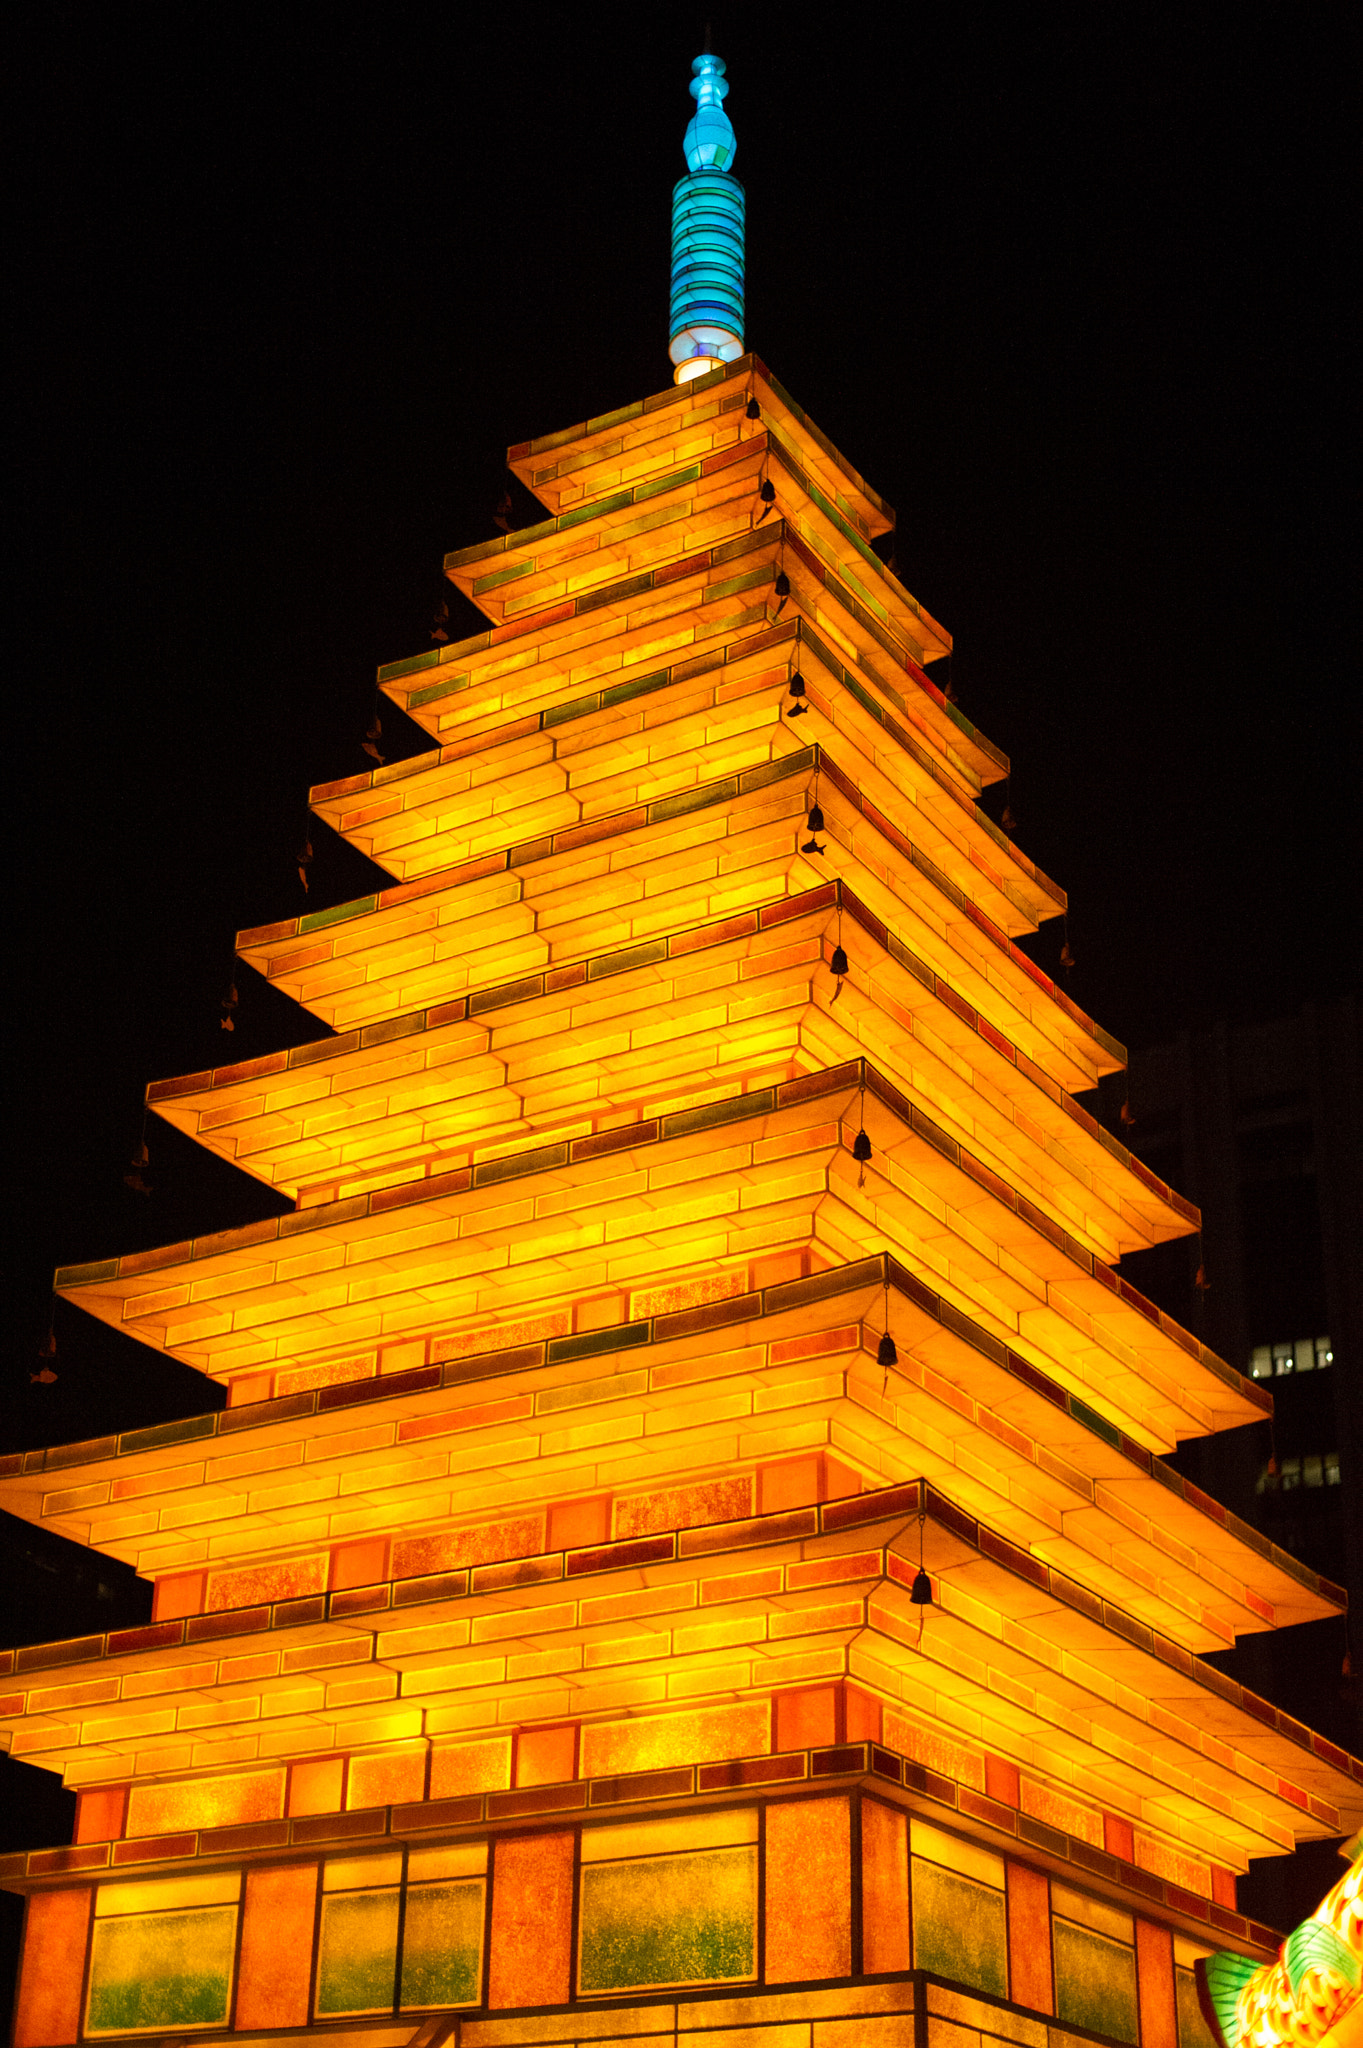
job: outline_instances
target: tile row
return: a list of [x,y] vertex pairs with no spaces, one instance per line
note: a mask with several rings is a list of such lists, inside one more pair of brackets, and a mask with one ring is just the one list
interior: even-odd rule
[[[827,1536],[843,1536],[895,1519],[904,1527],[922,1516],[1016,1583],[1046,1595],[1089,1623],[1102,1640],[1136,1649],[1243,1714],[1254,1727],[1283,1738],[1346,1780],[1363,1787],[1363,1764],[1219,1671],[970,1515],[924,1480],[804,1507],[640,1536],[527,1558],[513,1535],[510,1556],[419,1577],[148,1624],[140,1628],[0,1652],[0,1676],[21,1681],[68,1665],[89,1664],[336,1622],[372,1631],[376,1646],[386,1623],[372,1618],[427,1604],[455,1603],[526,1587],[565,1586],[622,1570],[630,1573]],[[1324,1823],[1339,1818],[1333,1806],[1279,1777],[1276,1794]],[[29,1709],[22,1690],[3,1700],[5,1717],[22,1717]],[[874,1574],[895,1575],[887,1560],[857,1560]],[[932,1589],[940,1604],[941,1582]]]

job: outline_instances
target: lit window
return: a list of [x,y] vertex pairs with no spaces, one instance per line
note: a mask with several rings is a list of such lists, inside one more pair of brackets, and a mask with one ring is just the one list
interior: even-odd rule
[[222,2026],[227,2022],[236,1945],[240,1871],[100,1886],[96,1899],[86,2018],[86,2034],[124,2034],[156,2028]]
[[1132,1915],[1108,1904],[1051,1881],[1053,1959],[1055,1968],[1057,2013],[1062,2020],[1134,2044],[1138,2039],[1137,1978]]
[[1340,1484],[1340,1461],[1338,1452],[1327,1452],[1324,1457],[1324,1479],[1326,1486],[1336,1486]]
[[758,1816],[756,1809],[732,1809],[719,1813],[589,1829],[583,1834],[578,1955],[579,1989],[585,1994],[618,1994],[625,1991],[752,1980],[757,1968]]
[[1213,2039],[1200,2009],[1194,1973],[1194,1962],[1212,1952],[1204,1946],[1189,1941],[1176,1933],[1174,1939],[1175,1984],[1178,2048],[1213,2048]]
[[1307,1455],[1302,1462],[1303,1483],[1306,1488],[1319,1488],[1324,1484],[1323,1471],[1323,1461],[1321,1455]]
[[390,2011],[394,2004],[403,1854],[399,1851],[387,1855],[330,1861],[324,1866],[321,1926],[317,1976],[316,2009],[318,2016]]
[[1284,1492],[1301,1488],[1301,1459],[1297,1457],[1283,1459],[1281,1466],[1281,1487]]
[[481,1998],[487,1843],[463,1843],[434,1850],[409,1850],[402,1939],[401,2004],[404,2009],[476,2004]]
[[912,1872],[911,1881],[915,1966],[1002,1998],[1007,1998],[1007,1946],[1004,1865],[1001,1856],[914,1819],[911,1823]]
[[[409,1852],[404,1887],[402,1853],[330,1860],[324,1865],[315,2011],[320,2016],[390,2012],[396,2002],[415,2010],[480,2002],[487,1849],[482,1841]],[[401,1980],[398,1984],[398,1949],[401,1953]]]
[[1294,1341],[1258,1345],[1251,1350],[1249,1376],[1257,1380],[1330,1367],[1335,1360],[1330,1336],[1323,1335],[1312,1338],[1299,1338]]

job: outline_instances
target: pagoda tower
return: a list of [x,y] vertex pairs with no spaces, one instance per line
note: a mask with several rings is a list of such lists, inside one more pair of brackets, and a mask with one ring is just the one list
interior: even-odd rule
[[1165,1460],[1180,1440],[1264,1418],[1272,1400],[1119,1277],[1124,1255],[1197,1228],[1198,1215],[1077,1104],[1124,1053],[1017,945],[1066,899],[979,806],[1008,763],[925,673],[951,640],[876,554],[893,512],[743,344],[743,212],[722,61],[701,56],[674,214],[671,387],[508,452],[546,518],[446,559],[487,629],[379,670],[380,687],[430,734],[428,752],[313,790],[314,812],[393,877],[377,893],[240,934],[239,954],[332,1033],[288,1051],[151,1085],[153,1110],[293,1203],[279,1219],[58,1272],[62,1297],[226,1386],[222,1411],[4,1460],[4,1507],[130,1563],[156,1586],[149,1625],[4,1653],[3,1723],[13,1754],[58,1771],[79,1794],[74,1845],[4,1858],[0,1881],[29,1898],[14,2048],[153,2034],[323,2035],[362,2048],[683,2041],[693,2048],[1052,2048],[1071,2039],[1206,2048],[1192,1965],[1216,1948],[1267,1961],[1280,1938],[1236,1911],[1236,1872],[1363,1820],[1363,1766],[1206,1663],[1240,1635],[1335,1613],[1345,1596],[1181,1479]]

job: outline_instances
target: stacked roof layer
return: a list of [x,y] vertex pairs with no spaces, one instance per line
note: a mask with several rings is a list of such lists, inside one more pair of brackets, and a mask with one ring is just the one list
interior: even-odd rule
[[[292,1869],[305,1845],[375,1836],[468,1843],[538,1815],[561,1832],[622,1803],[673,1817],[743,1788],[822,1784],[833,1804],[881,1799],[928,1831],[945,1817],[964,1857],[1024,1857],[1060,1886],[1261,1952],[1271,1937],[1234,1913],[1234,1871],[1363,1820],[1363,1767],[1203,1661],[1242,1634],[1336,1613],[1345,1596],[1179,1478],[1163,1461],[1182,1439],[1262,1419],[1271,1399],[1120,1278],[1122,1256],[1197,1228],[1198,1216],[1075,1100],[1125,1055],[1018,944],[1066,899],[978,805],[1008,764],[925,673],[951,642],[874,551],[893,514],[752,356],[509,455],[550,516],[445,562],[489,629],[380,671],[380,684],[432,737],[429,752],[312,791],[315,813],[394,878],[376,894],[240,934],[240,953],[333,1034],[292,1050],[152,1084],[154,1111],[294,1205],[262,1224],[59,1272],[64,1298],[227,1386],[223,1412],[0,1462],[5,1507],[133,1564],[157,1589],[150,1625],[0,1657],[6,1741],[82,1790],[77,1846],[8,1859],[3,1881],[62,1900],[83,1871],[98,1944],[104,1873]],[[74,2040],[67,2019],[36,2022],[20,2048]],[[1042,1998],[1015,1966],[1014,2004]]]

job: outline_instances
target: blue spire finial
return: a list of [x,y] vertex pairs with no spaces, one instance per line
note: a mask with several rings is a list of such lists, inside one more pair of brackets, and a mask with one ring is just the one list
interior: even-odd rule
[[722,105],[729,91],[725,62],[707,50],[692,62],[691,93],[697,104],[683,141],[688,173],[675,186],[673,196],[672,283],[669,351],[678,383],[701,374],[743,353],[745,194],[731,170],[736,152],[735,133]]
[[723,100],[731,90],[725,78],[725,61],[707,52],[692,61],[693,78],[689,90],[697,102],[697,110],[686,130],[684,148],[688,169],[693,172],[709,168],[727,171],[731,168],[736,150],[733,127],[723,109]]

